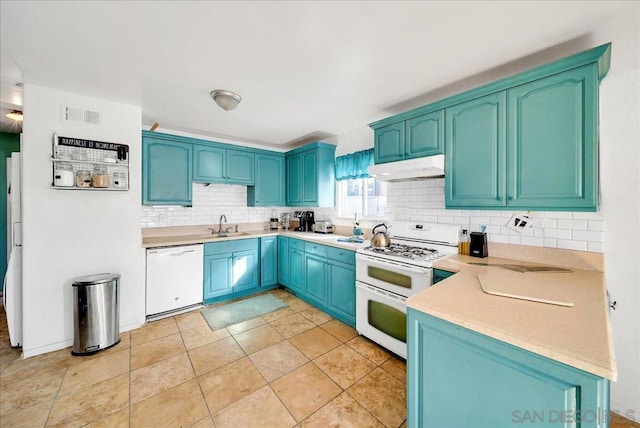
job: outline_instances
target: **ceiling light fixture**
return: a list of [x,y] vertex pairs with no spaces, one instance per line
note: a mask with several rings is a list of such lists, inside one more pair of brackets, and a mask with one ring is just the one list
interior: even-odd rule
[[225,110],[232,110],[236,108],[242,99],[240,95],[234,92],[227,90],[222,90],[218,89],[210,92],[210,95],[217,104],[220,107]]
[[6,117],[12,120],[22,122],[23,120],[23,114],[21,111],[17,110],[12,110],[11,112],[6,114]]

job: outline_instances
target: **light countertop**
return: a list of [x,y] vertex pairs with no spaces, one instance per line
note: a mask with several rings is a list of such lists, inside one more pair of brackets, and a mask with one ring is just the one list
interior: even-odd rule
[[[434,286],[409,298],[407,302],[409,307],[546,357],[611,380],[616,380],[617,374],[604,276],[602,272],[576,269],[570,266],[572,273],[520,273],[494,266],[504,264],[535,265],[527,262],[495,257],[479,258],[457,255],[435,262],[433,267],[457,273]],[[487,294],[482,291],[477,274],[496,274],[513,277],[516,282],[519,278],[540,281],[553,281],[561,290],[563,294],[573,301],[574,307],[566,307]],[[485,263],[490,266],[477,266],[468,263]]]

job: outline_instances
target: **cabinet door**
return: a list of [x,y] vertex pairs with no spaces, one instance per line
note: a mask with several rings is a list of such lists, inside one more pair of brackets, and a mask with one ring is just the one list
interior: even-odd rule
[[226,181],[226,149],[201,145],[194,145],[193,160],[194,165],[193,174],[193,181],[208,183],[222,183]]
[[306,254],[305,257],[306,281],[304,290],[307,297],[322,304],[326,304],[327,288],[327,263],[325,258],[315,256],[310,254]]
[[305,280],[304,271],[305,266],[304,253],[300,250],[289,248],[289,287],[293,290],[297,292],[302,292],[304,289]]
[[255,250],[242,251],[234,252],[232,258],[232,272],[231,272],[233,291],[235,292],[257,287],[259,286],[259,273],[258,252]]
[[260,286],[263,287],[277,284],[278,268],[277,260],[278,250],[278,240],[276,236],[271,237],[264,237],[260,239]]
[[303,186],[303,179],[302,158],[301,154],[286,156],[286,180],[287,184],[286,201],[287,206],[298,206],[302,205]]
[[227,153],[226,178],[228,183],[233,184],[241,184],[252,185],[255,183],[254,176],[254,153],[251,152],[227,149]]
[[255,157],[255,186],[247,188],[247,206],[285,206],[285,172],[284,157],[280,156],[274,156],[263,154],[257,154]]
[[514,207],[545,209],[596,210],[598,203],[597,138],[598,87],[595,66],[592,64],[513,88],[507,92],[508,110],[508,205]]
[[143,173],[143,205],[159,204],[166,205],[179,205],[192,206],[192,185],[191,180],[192,158],[192,145],[149,137],[143,137],[143,163],[142,167]]
[[355,266],[347,264],[329,261],[329,285],[328,306],[332,309],[340,313],[350,321],[352,325],[355,325],[355,309],[356,299],[355,276]]
[[311,150],[302,153],[303,177],[302,181],[303,191],[303,205],[318,205],[318,154],[317,150]]
[[374,131],[374,161],[376,164],[400,160],[404,159],[405,128],[404,121],[379,128]]
[[289,253],[288,238],[280,236],[278,238],[277,250],[278,256],[278,283],[282,285],[289,286]]
[[506,143],[505,138],[506,127],[505,100],[505,92],[500,92],[475,99],[446,109],[445,168],[445,199],[447,207],[501,207],[506,205],[505,160]]
[[212,298],[228,294],[232,292],[231,279],[231,267],[232,253],[223,253],[221,254],[210,255],[204,257],[204,297],[205,301]]
[[410,119],[405,122],[406,137],[405,146],[405,158],[411,158],[422,157],[430,155],[441,154],[444,152],[444,110],[440,110]]

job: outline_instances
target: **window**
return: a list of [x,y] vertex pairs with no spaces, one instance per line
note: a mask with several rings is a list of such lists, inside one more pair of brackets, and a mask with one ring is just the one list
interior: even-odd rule
[[370,178],[360,178],[356,179],[342,180],[337,182],[338,192],[338,204],[339,216],[352,218],[357,211],[358,217],[379,218],[384,217],[386,213],[387,203],[387,183]]

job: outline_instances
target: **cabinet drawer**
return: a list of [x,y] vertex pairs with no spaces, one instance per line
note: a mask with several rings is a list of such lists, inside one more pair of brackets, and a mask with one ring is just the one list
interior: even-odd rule
[[332,247],[327,247],[327,257],[334,260],[348,264],[355,265],[355,252],[350,250]]
[[305,252],[310,254],[314,254],[323,257],[327,257],[327,247],[323,245],[309,242],[305,242]]
[[217,254],[222,253],[230,253],[238,251],[256,250],[257,252],[258,246],[258,238],[251,238],[249,239],[245,239],[221,242],[205,243],[205,250],[204,248],[205,255]]
[[304,247],[305,241],[299,240],[300,239],[289,238],[289,248],[291,249],[295,249],[304,250]]

